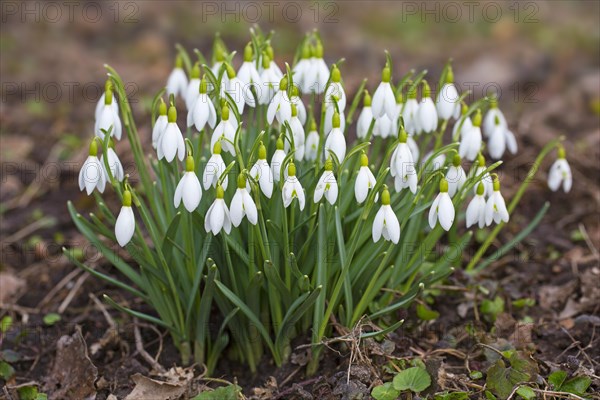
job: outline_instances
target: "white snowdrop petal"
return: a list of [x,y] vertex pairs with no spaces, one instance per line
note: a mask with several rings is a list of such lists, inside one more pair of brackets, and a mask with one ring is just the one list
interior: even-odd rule
[[431,229],[434,229],[437,222],[438,216],[438,207],[440,202],[440,198],[441,194],[438,194],[438,195],[435,199],[430,209],[428,219],[429,225]]
[[384,225],[384,216],[385,212],[382,206],[377,213],[374,220],[372,228],[372,237],[374,242],[378,242],[382,235],[382,233]]
[[447,193],[440,193],[441,196],[438,207],[438,219],[441,225],[444,230],[449,231],[454,221],[455,216],[455,212],[453,204],[451,199]]
[[122,207],[116,221],[115,226],[115,234],[117,241],[122,248],[131,240],[135,231],[135,220],[133,211],[131,207],[126,206],[122,206]]
[[239,226],[242,220],[245,215],[243,204],[243,192],[246,192],[245,189],[240,189],[238,188],[232,199],[229,209],[230,209],[230,215],[232,223],[235,227]]

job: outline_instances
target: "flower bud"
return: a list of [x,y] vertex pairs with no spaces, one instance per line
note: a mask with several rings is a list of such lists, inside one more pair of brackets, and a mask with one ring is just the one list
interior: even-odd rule
[[338,111],[334,112],[332,119],[332,127],[335,128],[339,128],[340,126],[340,116],[338,112],[336,112]]
[[244,62],[251,62],[253,57],[253,51],[251,43],[249,43],[245,46],[244,51]]
[[386,82],[389,83],[391,79],[391,73],[390,68],[386,66],[382,71],[382,82]]
[[456,167],[460,166],[461,162],[461,158],[459,154],[458,153],[454,155],[452,162],[455,167]]
[[448,191],[448,183],[446,179],[445,178],[441,178],[439,186],[441,194],[442,193],[447,193]]
[[476,113],[472,120],[472,125],[475,127],[479,127],[481,126],[482,118],[481,111],[479,108],[476,112]]
[[96,139],[93,139],[90,144],[89,149],[89,156],[91,156],[96,157],[98,152],[98,148]]
[[171,123],[175,123],[177,120],[177,112],[175,106],[170,106],[168,110],[168,122]]
[[168,115],[167,114],[167,108],[166,104],[162,98],[161,99],[159,106],[159,115],[164,116]]
[[334,64],[331,74],[331,81],[334,82],[339,83],[341,79],[341,74],[338,68]]
[[366,107],[370,107],[372,102],[372,99],[368,91],[366,90],[365,89],[363,101],[363,106]]
[[126,207],[131,207],[132,203],[132,196],[130,191],[128,190],[126,190],[123,192],[122,205]]
[[390,194],[388,189],[386,185],[384,185],[381,198],[381,204],[385,206],[386,205],[390,205],[391,201]]
[[195,165],[193,156],[189,155],[188,155],[186,159],[186,170],[187,172],[191,172],[195,170]]
[[265,145],[261,142],[260,142],[258,154],[258,158],[261,160],[265,160],[267,157],[267,151]]
[[368,165],[368,157],[365,152],[362,152],[360,162],[361,167],[367,167]]
[[293,162],[290,162],[289,166],[288,164],[288,176],[295,176],[296,174],[296,168],[294,163]]
[[198,62],[196,62],[193,67],[191,73],[191,78],[194,79],[199,79],[200,77],[200,66]]

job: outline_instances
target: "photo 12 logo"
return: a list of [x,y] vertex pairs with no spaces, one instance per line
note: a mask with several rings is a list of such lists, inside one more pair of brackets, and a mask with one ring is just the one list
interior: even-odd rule
[[223,1],[216,2],[212,1],[203,1],[201,7],[202,22],[206,23],[211,20],[217,20],[223,23],[231,22],[240,23],[240,22],[251,23],[272,22],[280,20],[290,23],[298,23],[303,17],[309,18],[316,23],[320,22],[325,23],[335,23],[339,22],[338,16],[339,12],[339,6],[336,2],[330,1],[323,2],[271,1],[247,1],[243,2]]
[[422,23],[432,22],[437,23],[445,22],[448,23],[473,23],[477,22],[496,23],[505,18],[510,18],[515,23],[538,23],[539,19],[537,17],[541,8],[536,2],[530,1],[487,1],[483,2],[477,1],[401,1],[402,17],[402,22],[408,22],[409,19],[419,18]]
[[97,23],[104,20],[116,23],[136,23],[140,21],[140,9],[138,4],[133,1],[23,1],[2,1],[0,5],[2,23],[12,22],[31,23],[72,23],[76,22]]

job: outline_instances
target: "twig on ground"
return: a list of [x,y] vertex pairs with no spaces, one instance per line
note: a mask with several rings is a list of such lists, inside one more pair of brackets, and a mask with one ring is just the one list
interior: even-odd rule
[[158,363],[144,348],[144,346],[141,335],[137,318],[134,318],[134,334],[136,350],[142,357],[145,361],[151,365],[153,369],[154,369],[160,373],[165,373],[166,371],[163,366]]
[[91,275],[87,272],[84,272],[78,279],[71,289],[67,296],[61,304],[58,309],[58,313],[61,314],[65,311],[85,281]]
[[79,274],[84,271],[78,268],[75,268],[68,274],[50,290],[38,304],[37,307],[42,309],[46,304],[50,302],[55,295],[65,286]]

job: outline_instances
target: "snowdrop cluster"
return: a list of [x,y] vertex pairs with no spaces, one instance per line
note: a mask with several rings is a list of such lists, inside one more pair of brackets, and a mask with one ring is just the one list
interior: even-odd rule
[[[110,66],[104,93],[97,104],[90,148],[79,175],[78,185],[85,194],[114,192],[121,205],[116,218],[110,214],[110,199],[100,206],[103,217],[87,221],[69,204],[70,212],[81,231],[92,241],[113,240],[126,249],[133,261],[143,266],[137,271],[108,246],[100,249],[136,286],[120,285],[134,293],[142,293],[164,322],[185,359],[189,361],[191,349],[198,352],[196,361],[213,369],[226,337],[235,342],[230,351],[253,366],[262,349],[268,349],[279,366],[289,352],[289,338],[270,329],[291,324],[298,333],[312,320],[313,343],[318,344],[327,334],[331,315],[350,329],[365,315],[388,315],[396,309],[396,296],[383,289],[402,290],[446,277],[450,269],[435,272],[430,261],[411,256],[414,265],[394,269],[406,246],[419,245],[418,254],[428,254],[446,231],[451,233],[440,243],[470,240],[472,228],[486,229],[486,240],[466,267],[472,270],[504,223],[508,222],[522,191],[506,205],[496,169],[501,168],[504,155],[518,152],[517,140],[499,106],[499,98],[485,98],[468,104],[455,79],[451,63],[446,64],[439,79],[411,70],[397,81],[391,56],[387,52],[379,80],[369,83],[366,79],[357,87],[347,85],[341,76],[358,67],[355,61],[330,63],[317,32],[308,33],[300,44],[293,61],[285,64],[272,48],[273,36],[252,31],[252,40],[244,46],[241,57],[217,37],[210,59],[195,49],[196,58],[178,46],[174,67],[151,106],[152,121],[138,132],[121,78]],[[547,176],[550,190],[571,190],[572,172],[561,146]],[[223,331],[232,320],[240,334],[223,335],[215,342],[197,329],[214,311],[222,313]],[[266,318],[259,348],[243,341],[245,327],[258,325]],[[116,150],[126,147],[135,164],[136,176],[126,175]],[[535,164],[535,171],[549,150],[544,149]],[[409,282],[403,276],[408,269],[413,272]],[[318,350],[313,350],[312,360],[318,360]],[[526,188],[531,179],[518,183]]]

